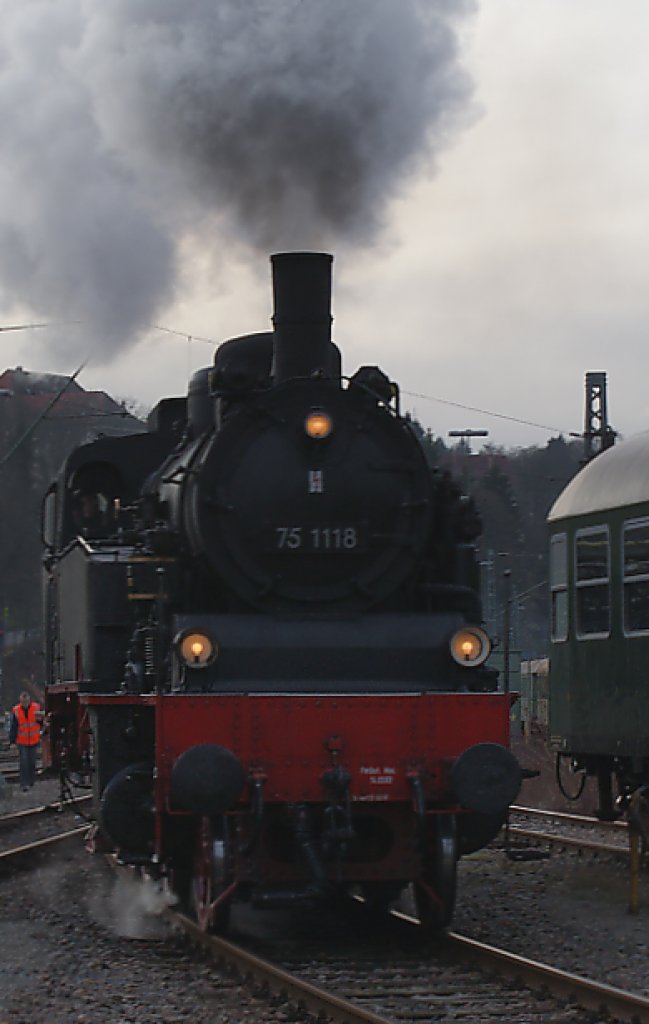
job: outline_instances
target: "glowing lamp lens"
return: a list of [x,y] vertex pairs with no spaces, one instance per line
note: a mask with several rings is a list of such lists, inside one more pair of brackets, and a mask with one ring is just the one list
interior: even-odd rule
[[483,664],[489,655],[491,648],[490,640],[484,630],[476,626],[467,626],[455,633],[450,642],[451,655],[458,664],[467,667],[473,667]]
[[212,663],[216,656],[217,650],[215,645],[209,637],[205,634],[197,632],[190,632],[181,637],[178,642],[178,648],[181,659],[188,665],[194,667],[203,667]]
[[305,430],[308,436],[315,439],[323,439],[327,437],[331,434],[333,426],[331,418],[328,414],[320,410],[313,411],[306,417],[305,424]]

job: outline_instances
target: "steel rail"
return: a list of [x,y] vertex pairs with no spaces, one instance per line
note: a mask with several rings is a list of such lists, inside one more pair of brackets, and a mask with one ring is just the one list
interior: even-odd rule
[[[615,1019],[636,1024],[649,1024],[649,998],[548,965],[449,930],[441,939],[442,945],[452,956],[491,970],[496,970],[508,979],[521,980],[526,987],[535,991],[544,989],[554,996],[570,1000],[583,1009],[605,1012]],[[413,926],[418,926],[417,919],[397,911],[391,911],[392,915]]]
[[88,825],[80,827],[37,840],[27,844],[0,851],[0,864],[5,864],[22,857],[49,847],[86,834],[88,830]]
[[585,1009],[606,1012],[617,1020],[632,1022],[636,1024],[649,1024],[649,999],[621,989],[585,978],[483,943],[454,932],[448,932],[446,939],[449,947],[464,957],[490,969],[501,968],[507,976],[521,979],[526,987],[533,989],[545,988],[553,995],[568,999]]
[[626,821],[620,820],[610,821],[602,820],[594,816],[574,814],[567,812],[555,811],[539,808],[534,808],[525,806],[511,805],[510,811],[537,817],[550,818],[582,825],[595,826],[605,828],[616,828],[624,830],[628,830],[628,825]]
[[629,848],[618,844],[609,844],[572,836],[562,836],[556,833],[550,833],[542,832],[536,829],[529,829],[517,826],[509,826],[509,836],[528,838],[549,843],[555,845],[585,849],[600,853],[611,854],[618,856],[629,857]]
[[0,827],[5,824],[10,824],[19,820],[50,812],[54,812],[58,813],[68,809],[73,809],[76,804],[88,801],[92,799],[92,795],[85,795],[71,800],[57,801],[53,803],[47,804],[25,809],[0,816]]
[[[4,769],[0,769],[0,774],[2,774],[5,782],[17,782],[20,778],[19,768],[14,765]],[[38,768],[36,772],[36,778],[40,780],[43,776],[42,769]]]
[[169,922],[190,936],[193,942],[202,948],[218,963],[233,968],[245,979],[253,979],[263,990],[269,990],[316,1017],[325,1018],[338,1024],[393,1024],[393,1021],[358,1006],[302,979],[220,937],[206,934],[191,919],[170,909],[162,912]]

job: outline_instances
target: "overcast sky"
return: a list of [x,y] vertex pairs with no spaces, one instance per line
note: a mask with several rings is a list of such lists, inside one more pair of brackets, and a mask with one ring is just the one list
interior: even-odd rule
[[[649,66],[649,3],[641,0],[485,0],[471,13],[469,1],[439,0],[461,42],[460,58],[452,75],[441,43],[444,75],[428,74],[428,95],[415,117],[429,120],[437,136],[423,157],[417,156],[415,136],[405,132],[398,144],[415,155],[402,161],[386,144],[380,155],[387,169],[380,179],[367,173],[362,222],[328,223],[327,248],[334,253],[334,332],[348,374],[364,363],[377,363],[402,386],[405,406],[438,435],[466,427],[488,429],[490,442],[510,446],[543,445],[551,434],[583,429],[583,376],[588,369],[608,371],[609,409],[612,424],[626,436],[649,427],[645,334],[649,320]],[[286,247],[285,235],[269,217],[258,233],[236,209],[227,224],[216,214],[198,224],[202,182],[196,177],[196,207],[177,220],[139,222],[138,192],[130,192],[120,243],[129,245],[129,231],[167,290],[152,312],[128,306],[134,323],[142,315],[180,335],[144,328],[131,346],[120,341],[113,359],[102,364],[94,354],[79,378],[81,385],[152,404],[160,397],[184,392],[188,372],[211,362],[214,348],[203,341],[268,328],[271,306],[269,252]],[[10,202],[20,213],[13,222],[3,210],[0,324],[84,318],[88,304],[74,304],[75,277],[67,281],[66,301],[44,301],[51,283],[33,257],[34,238],[51,215],[52,191],[31,202],[29,174],[6,148],[0,148],[0,182],[5,200],[20,175],[22,193]],[[129,161],[119,181],[147,175],[157,196],[165,194],[151,162],[151,152],[166,166],[174,163],[157,138],[151,138],[148,159],[139,160],[137,126],[125,131],[119,105],[102,100],[110,92],[110,50],[105,40],[120,41],[114,24],[90,25],[107,56],[103,79],[91,43],[66,36],[66,53],[74,51],[75,76],[92,78],[92,109],[113,152],[128,147]],[[3,365],[69,374],[94,346],[83,323],[64,329],[70,345],[52,341],[50,329],[2,333]],[[18,110],[23,137],[31,106],[7,88],[7,68],[23,60],[22,77],[14,74],[10,83],[29,97],[42,41],[16,24],[0,45],[0,110]],[[87,97],[79,110],[64,89],[67,115],[87,133],[83,153],[91,151],[95,130]],[[89,159],[83,173],[99,193],[115,186],[110,168]],[[404,61],[423,58],[411,24],[396,41]],[[104,295],[109,312],[119,300],[111,292],[113,268],[107,269]],[[88,3],[59,0],[82,22]],[[314,247],[293,225],[290,247]],[[27,0],[20,8],[42,14],[48,3]],[[487,415],[487,411],[540,424],[538,428]],[[174,233],[174,254],[167,254],[164,231]],[[51,174],[46,151],[37,175]],[[438,111],[431,102],[435,89],[444,97]],[[33,266],[35,286],[23,288]],[[390,0],[395,17],[403,0]],[[22,259],[20,278],[11,261]],[[6,15],[15,5],[0,0]],[[49,256],[47,237],[38,242]],[[143,9],[147,0],[128,0]],[[353,128],[364,137],[362,121]]]

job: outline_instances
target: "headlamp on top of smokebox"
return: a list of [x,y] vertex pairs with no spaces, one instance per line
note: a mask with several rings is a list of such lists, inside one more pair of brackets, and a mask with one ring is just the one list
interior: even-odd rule
[[307,415],[304,422],[304,428],[307,436],[315,440],[323,440],[331,435],[333,428],[333,422],[330,416],[325,410],[318,408],[314,408]]
[[177,635],[174,642],[180,662],[189,667],[198,669],[207,667],[214,663],[218,655],[218,644],[206,633],[199,630],[186,629]]

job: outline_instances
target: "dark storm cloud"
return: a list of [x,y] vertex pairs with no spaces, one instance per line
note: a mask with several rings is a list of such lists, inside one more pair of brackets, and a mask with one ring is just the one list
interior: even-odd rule
[[6,298],[52,316],[83,319],[107,357],[155,319],[156,311],[173,296],[175,250],[181,237],[229,234],[260,250],[368,242],[380,227],[387,200],[424,159],[433,167],[436,154],[467,117],[470,85],[457,60],[456,22],[474,7],[468,0],[211,0],[55,0],[0,0],[3,30],[0,48],[0,182],[4,199],[0,214],[0,286]]

